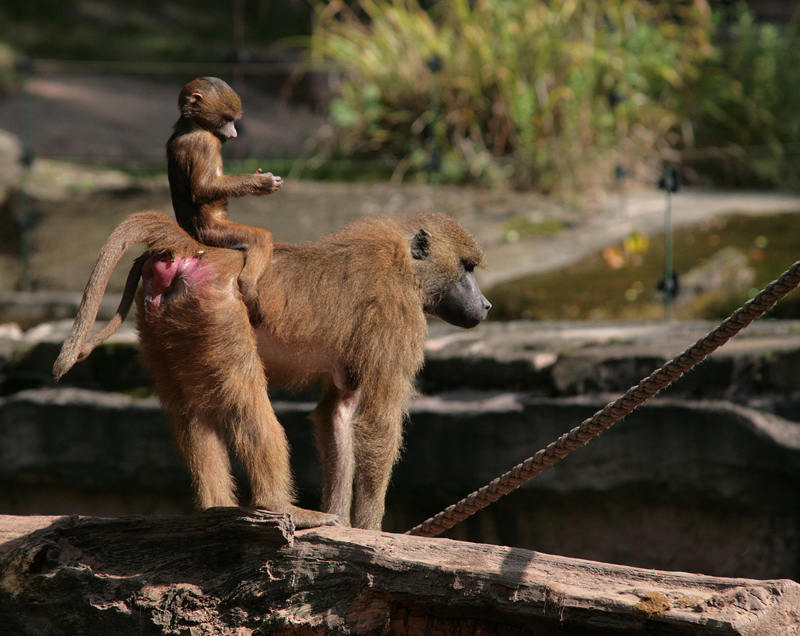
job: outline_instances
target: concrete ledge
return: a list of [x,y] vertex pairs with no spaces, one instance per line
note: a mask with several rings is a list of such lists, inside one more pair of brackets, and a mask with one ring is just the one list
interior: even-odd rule
[[[532,391],[544,396],[559,397],[624,391],[713,329],[715,323],[486,323],[471,331],[458,330],[433,321],[426,344],[426,363],[418,382],[426,394],[461,388]],[[800,422],[800,321],[759,320],[666,391],[668,395],[699,399],[727,399],[744,405],[754,404]],[[26,332],[7,326],[0,328],[0,396],[25,388],[53,386],[52,365],[71,327],[70,319],[38,326]],[[62,380],[60,385],[104,390],[125,391],[149,387],[149,375],[139,362],[135,331],[128,322],[103,346],[98,348],[86,361],[75,366]]]

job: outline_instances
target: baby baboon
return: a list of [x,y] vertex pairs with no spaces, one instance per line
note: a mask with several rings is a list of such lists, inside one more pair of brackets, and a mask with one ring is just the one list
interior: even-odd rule
[[[221,143],[237,135],[234,121],[242,116],[241,102],[237,94],[222,80],[203,76],[183,87],[178,101],[181,115],[167,144],[168,171],[173,206],[178,224],[192,237],[204,245],[237,249],[245,252],[245,262],[237,280],[252,320],[258,322],[258,279],[269,265],[272,253],[272,233],[267,229],[236,223],[227,218],[227,198],[252,194],[270,194],[283,185],[282,178],[258,171],[253,175],[224,175],[222,170]],[[77,320],[54,368],[57,379],[78,361],[84,359],[122,324],[131,306],[145,258],[137,259],[130,272],[119,308],[110,322],[87,342],[108,278],[122,253],[136,243],[146,242],[152,251],[156,249],[157,237],[150,224],[163,225],[163,214],[146,212],[129,217],[117,228],[101,252],[92,276],[105,276],[105,280],[89,280]],[[191,249],[202,250],[191,240],[192,248],[186,248],[188,238],[184,236],[182,253],[191,253]],[[115,255],[115,259],[109,268],[107,261]]]
[[258,280],[270,263],[272,252],[272,233],[267,229],[234,222],[228,219],[227,198],[254,194],[271,194],[283,185],[282,179],[269,173],[263,174],[260,168],[255,174],[241,175],[224,175],[221,148],[222,143],[237,136],[235,121],[243,116],[240,97],[221,79],[210,77],[201,77],[187,84],[181,91],[178,102],[181,114],[167,143],[168,174],[173,205],[178,224],[194,238],[205,245],[242,250],[245,254],[244,265],[238,279],[239,287],[253,319],[258,321]]
[[[298,527],[342,523],[363,528],[380,529],[390,474],[399,453],[406,402],[412,392],[412,382],[423,361],[423,341],[427,329],[425,312],[463,327],[473,327],[485,318],[490,307],[478,287],[472,270],[483,264],[483,254],[471,236],[453,220],[436,212],[409,217],[370,217],[355,222],[343,230],[320,240],[297,245],[276,243],[273,263],[261,278],[260,311],[265,320],[253,329],[233,284],[241,268],[242,254],[229,250],[186,246],[187,237],[169,218],[151,211],[132,216],[111,236],[115,246],[96,267],[114,268],[113,252],[124,244],[117,235],[145,225],[155,234],[140,240],[172,256],[152,256],[142,265],[142,289],[137,295],[139,333],[143,358],[152,372],[159,395],[174,424],[175,435],[190,468],[199,508],[237,505],[226,443],[230,442],[245,467],[251,486],[253,506],[292,514]],[[294,507],[287,438],[272,409],[266,390],[268,383],[300,387],[321,381],[323,394],[313,416],[323,468],[323,513]],[[101,295],[108,273],[94,271],[85,295]],[[94,314],[75,320],[91,327]],[[72,365],[65,363],[56,371],[62,373]]]

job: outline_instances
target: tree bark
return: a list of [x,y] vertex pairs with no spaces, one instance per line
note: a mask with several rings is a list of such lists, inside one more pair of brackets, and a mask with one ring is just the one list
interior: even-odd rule
[[757,581],[648,570],[580,560],[505,547],[331,527],[295,532],[289,516],[231,507],[190,516],[100,518],[0,516],[0,635],[144,634],[171,635],[339,634],[370,635],[428,634],[487,635],[737,634],[774,636],[800,634],[800,585],[789,580]]

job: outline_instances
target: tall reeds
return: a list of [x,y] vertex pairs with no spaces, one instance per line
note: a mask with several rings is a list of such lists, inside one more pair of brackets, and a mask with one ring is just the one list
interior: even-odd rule
[[701,65],[713,55],[711,14],[702,0],[688,4],[629,0],[450,0],[425,11],[416,0],[363,0],[356,5],[334,0],[320,7],[312,41],[312,54],[339,64],[343,70],[340,94],[331,107],[332,120],[338,130],[341,153],[362,157],[391,157],[403,170],[429,171],[434,148],[441,152],[441,163],[433,166],[446,178],[511,182],[516,186],[578,190],[610,179],[615,164],[642,165],[655,160],[667,133],[679,124],[685,89],[696,81]]

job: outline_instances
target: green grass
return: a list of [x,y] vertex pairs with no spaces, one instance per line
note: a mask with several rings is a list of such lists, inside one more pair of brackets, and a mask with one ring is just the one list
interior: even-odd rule
[[[651,237],[647,250],[641,255],[630,257],[625,265],[615,270],[600,252],[565,270],[527,277],[495,287],[486,295],[494,306],[490,315],[494,320],[507,320],[525,317],[539,320],[576,319],[656,319],[664,316],[663,301],[656,288],[664,273],[664,235]],[[800,258],[800,211],[799,213],[757,217],[738,215],[714,220],[697,227],[675,230],[674,235],[674,256],[675,270],[679,275],[687,273],[725,247],[734,247],[747,256],[748,266],[756,273],[753,288],[746,290],[717,290],[683,303],[679,297],[674,316],[680,319],[723,319],[755,293],[781,274]],[[782,301],[770,315],[774,317],[800,318],[800,297],[795,294]],[[624,245],[619,245],[615,253],[625,255]]]
[[360,0],[358,12],[348,3],[334,0],[320,5],[311,48],[315,60],[330,60],[344,68],[340,94],[331,105],[331,118],[339,133],[339,151],[347,157],[386,157],[408,166],[408,173],[428,170],[435,148],[441,155],[440,175],[448,181],[509,182],[521,187],[560,188],[575,193],[610,177],[615,163],[652,160],[670,128],[677,124],[676,100],[701,63],[714,52],[709,43],[712,27],[709,16],[689,5],[638,0],[571,0],[567,2],[502,2],[455,0],[426,10],[415,0]]

